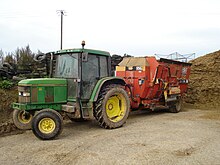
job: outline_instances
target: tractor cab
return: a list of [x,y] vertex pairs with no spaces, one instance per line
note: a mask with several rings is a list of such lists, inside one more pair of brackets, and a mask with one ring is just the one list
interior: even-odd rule
[[83,49],[71,49],[54,52],[54,58],[56,58],[55,70],[53,76],[55,78],[61,78],[66,79],[67,83],[67,104],[62,106],[62,111],[73,112],[77,111],[73,115],[69,114],[69,117],[74,120],[80,118],[92,118],[93,115],[90,103],[89,101],[95,86],[100,79],[110,76],[111,70],[109,63],[110,63],[110,55],[108,52],[96,50],[87,49],[81,48]]
[[67,101],[75,101],[77,97],[78,98],[85,101],[90,99],[91,94],[96,84],[101,78],[110,76],[110,66],[108,65],[110,60],[110,54],[107,52],[97,50],[85,49],[67,49],[69,50],[64,50],[58,51],[54,53],[54,56],[56,56],[56,64],[55,71],[53,77],[58,78],[63,78],[67,80],[68,92],[67,97]]

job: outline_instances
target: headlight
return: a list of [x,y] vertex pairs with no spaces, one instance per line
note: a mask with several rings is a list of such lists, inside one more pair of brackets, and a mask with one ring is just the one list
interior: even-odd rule
[[19,93],[18,102],[21,103],[30,103],[30,98],[31,100],[30,95],[31,91],[29,86],[18,86],[18,95]]
[[30,93],[28,92],[19,92],[19,96],[29,97],[30,95]]

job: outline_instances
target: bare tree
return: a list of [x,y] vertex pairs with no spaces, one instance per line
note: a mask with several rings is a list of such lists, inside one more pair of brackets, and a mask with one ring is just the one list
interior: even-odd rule
[[34,59],[34,53],[32,53],[32,50],[31,52],[30,48],[28,44],[25,48],[19,48],[21,49],[17,48],[17,50],[15,52],[16,59],[17,61],[17,65],[18,69],[27,70],[32,70],[32,66],[34,62],[33,57]]

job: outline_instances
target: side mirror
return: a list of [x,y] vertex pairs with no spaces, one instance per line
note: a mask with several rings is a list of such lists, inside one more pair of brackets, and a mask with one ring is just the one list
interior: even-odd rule
[[83,52],[82,55],[82,60],[83,62],[87,62],[88,60],[88,53],[87,52]]

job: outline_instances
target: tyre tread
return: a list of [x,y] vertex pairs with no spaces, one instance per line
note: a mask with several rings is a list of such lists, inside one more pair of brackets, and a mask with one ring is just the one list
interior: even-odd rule
[[[109,85],[107,86],[103,89],[102,89],[94,106],[95,106],[94,111],[94,115],[95,119],[96,119],[101,127],[107,129],[112,129],[117,128],[122,126],[123,124],[119,126],[117,126],[110,124],[106,123],[105,119],[104,119],[102,107],[103,106],[102,104],[105,98],[105,96],[111,89],[116,88],[122,88],[122,86],[121,85],[117,85],[113,84],[115,85]],[[130,106],[130,103],[129,104]]]

